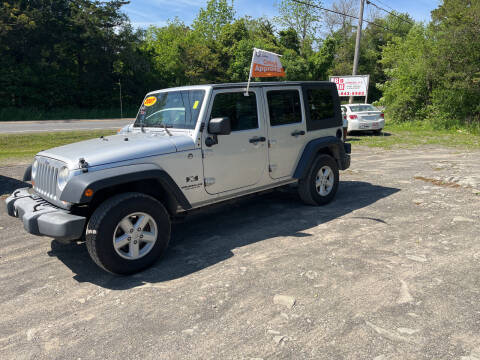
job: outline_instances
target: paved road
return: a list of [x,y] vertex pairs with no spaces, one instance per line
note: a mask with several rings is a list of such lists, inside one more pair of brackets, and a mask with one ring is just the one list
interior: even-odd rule
[[[130,277],[115,277],[104,272],[91,263],[84,243],[62,245],[48,239],[27,235],[19,221],[0,214],[0,359],[297,359],[374,360],[445,359],[466,360],[480,359],[480,197],[472,190],[480,187],[480,153],[434,147],[389,151],[353,146],[352,168],[342,173],[340,187],[335,202],[323,207],[304,206],[293,191],[279,191],[208,209],[174,225],[171,246],[164,259],[148,270]],[[0,167],[0,196],[21,185],[23,166]]]
[[84,130],[118,129],[133,122],[134,118],[130,118],[126,119],[109,119],[87,120],[59,120],[37,121],[22,121],[0,122],[0,134],[19,134],[24,133],[47,132],[63,131]]

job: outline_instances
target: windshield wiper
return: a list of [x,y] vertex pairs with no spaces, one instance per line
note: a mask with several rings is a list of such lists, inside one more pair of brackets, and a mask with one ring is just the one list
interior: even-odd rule
[[151,125],[148,127],[156,128],[160,128],[164,130],[169,136],[173,136],[171,132],[167,129],[169,128],[173,128],[173,125],[161,124],[157,124],[155,125]]
[[[166,124],[164,124],[164,128],[163,126],[165,132],[170,136],[172,136],[171,132],[169,131]],[[171,124],[170,127],[172,127]]]

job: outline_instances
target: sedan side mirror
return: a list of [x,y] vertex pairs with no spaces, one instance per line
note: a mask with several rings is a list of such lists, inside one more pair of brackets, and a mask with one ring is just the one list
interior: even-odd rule
[[214,118],[209,121],[208,127],[208,131],[210,134],[217,135],[229,135],[231,132],[231,123],[229,118],[227,117],[224,117],[220,118]]

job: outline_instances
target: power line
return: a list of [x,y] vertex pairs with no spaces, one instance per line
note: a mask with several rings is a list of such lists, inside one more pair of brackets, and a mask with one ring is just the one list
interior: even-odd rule
[[390,6],[382,1],[378,0],[376,0],[377,2],[385,6],[391,10],[393,11],[396,9],[394,9]]
[[[329,12],[336,13],[336,14],[352,18],[357,20],[360,19],[356,16],[351,15],[337,11],[321,7],[321,6],[314,4],[309,3],[299,0],[291,0],[297,3],[305,5],[310,6]],[[373,22],[368,21],[364,19],[362,20],[367,23],[378,27],[388,31],[395,32],[395,31],[386,27],[377,24]]]
[[381,7],[372,2],[373,1],[366,0],[366,1],[368,5],[372,5],[380,10],[384,11],[393,16],[398,18],[403,21],[412,25],[414,25],[412,22],[405,19],[400,16],[396,15],[396,14]]

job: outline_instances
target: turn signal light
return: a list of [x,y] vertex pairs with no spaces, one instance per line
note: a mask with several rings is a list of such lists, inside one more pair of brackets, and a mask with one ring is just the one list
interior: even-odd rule
[[381,113],[380,116],[382,118],[384,118],[384,113]]
[[91,189],[86,189],[84,193],[85,196],[87,197],[91,197],[93,194],[93,190]]
[[357,115],[349,115],[349,118],[352,119],[357,119]]

